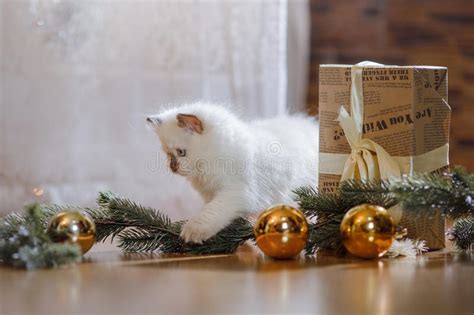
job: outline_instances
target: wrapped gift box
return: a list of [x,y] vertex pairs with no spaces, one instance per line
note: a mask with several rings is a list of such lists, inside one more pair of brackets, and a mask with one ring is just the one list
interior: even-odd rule
[[[393,166],[399,167],[400,174],[411,174],[415,172],[429,172],[445,170],[448,166],[448,148],[450,117],[451,110],[447,102],[448,98],[447,82],[448,78],[448,71],[446,67],[424,66],[386,66],[369,62],[353,65],[320,65],[319,97],[320,136],[319,189],[323,191],[332,192],[336,190],[341,180],[352,178],[378,178],[387,179],[398,172]],[[426,240],[430,249],[444,248],[445,220],[440,214],[429,217],[423,216],[411,217],[402,211],[398,214],[394,214],[394,219],[406,227],[410,238]],[[387,154],[390,164],[384,161]]]

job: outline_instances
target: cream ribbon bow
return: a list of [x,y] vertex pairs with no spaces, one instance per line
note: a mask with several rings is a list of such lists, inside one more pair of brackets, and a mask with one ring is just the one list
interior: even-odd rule
[[342,174],[341,181],[354,178],[365,180],[377,179],[388,180],[394,178],[400,178],[402,173],[399,165],[395,159],[389,155],[385,149],[372,140],[363,138],[363,114],[364,106],[363,101],[362,72],[364,67],[369,66],[384,66],[380,64],[368,61],[364,61],[352,66],[351,73],[351,97],[350,102],[351,116],[342,105],[337,118],[351,148],[351,153],[345,162]]

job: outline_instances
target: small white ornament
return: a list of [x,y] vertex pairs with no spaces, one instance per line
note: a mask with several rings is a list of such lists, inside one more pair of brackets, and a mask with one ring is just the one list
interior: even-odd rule
[[387,253],[388,256],[393,258],[395,257],[402,256],[411,258],[415,258],[418,255],[420,255],[428,250],[428,248],[426,245],[426,241],[422,240],[418,240],[414,241],[408,238],[401,240],[395,240],[392,244],[390,248]]

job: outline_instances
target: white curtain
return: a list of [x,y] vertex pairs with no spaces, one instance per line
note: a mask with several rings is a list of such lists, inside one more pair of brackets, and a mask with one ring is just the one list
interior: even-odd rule
[[156,112],[162,105],[205,100],[229,103],[247,117],[264,117],[303,107],[305,93],[308,46],[308,1],[261,0],[167,1],[113,1],[5,0],[0,2],[1,17],[0,126],[0,213],[14,210],[31,201],[45,201],[93,206],[97,191],[108,189],[164,211],[174,218],[183,218],[199,210],[202,201],[184,180],[166,171],[165,155],[161,153],[158,138],[144,126],[145,114]]

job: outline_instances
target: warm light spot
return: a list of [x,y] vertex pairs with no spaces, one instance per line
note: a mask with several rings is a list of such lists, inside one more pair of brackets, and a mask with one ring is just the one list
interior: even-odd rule
[[368,239],[369,242],[373,242],[374,240],[374,236],[369,236]]
[[283,222],[282,225],[282,229],[285,229],[285,231],[288,227],[288,223],[287,222]]
[[282,242],[285,243],[287,243],[289,239],[288,240],[288,236],[284,235],[282,238]]
[[34,195],[40,197],[38,196],[42,196],[44,192],[43,189],[35,187],[33,190]]
[[373,229],[374,227],[374,223],[373,222],[369,222],[367,225],[368,229]]

